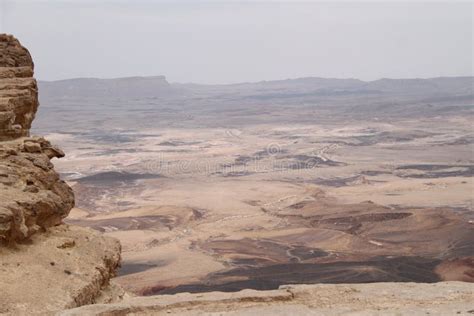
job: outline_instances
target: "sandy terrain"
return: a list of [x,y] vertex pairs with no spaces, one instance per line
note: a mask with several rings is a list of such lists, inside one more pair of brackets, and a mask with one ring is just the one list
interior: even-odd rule
[[[235,291],[245,288],[274,289],[283,284],[302,283],[352,283],[394,281],[435,282],[443,280],[474,281],[473,151],[472,108],[464,105],[448,110],[446,104],[468,104],[470,100],[458,96],[433,102],[425,107],[410,94],[398,91],[386,98],[374,97],[321,96],[318,104],[334,104],[334,108],[308,106],[314,102],[300,97],[253,100],[250,107],[247,87],[193,88],[194,97],[185,100],[172,98],[114,99],[47,99],[43,100],[45,115],[39,117],[37,129],[47,134],[47,138],[63,147],[68,156],[56,162],[56,167],[74,188],[77,204],[67,221],[96,229],[119,239],[123,246],[123,266],[116,281],[132,292],[143,295],[220,290]],[[70,108],[59,121],[65,126],[50,130],[48,123],[65,103]],[[368,105],[389,104],[396,99],[398,103],[387,110],[367,109]],[[218,101],[226,107],[217,109]]]

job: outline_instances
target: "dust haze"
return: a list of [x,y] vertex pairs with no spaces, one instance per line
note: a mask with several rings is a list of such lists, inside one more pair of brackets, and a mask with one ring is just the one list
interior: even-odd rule
[[473,5],[468,2],[442,2],[434,3],[373,1],[369,2],[273,1],[146,1],[64,1],[21,1],[1,0],[0,5],[0,32],[16,34],[29,49],[35,62],[36,77],[41,80],[54,80],[81,77],[109,78],[165,75],[170,82],[216,83],[220,84],[307,77],[350,78],[373,80],[384,78],[425,78],[445,76],[473,76]]

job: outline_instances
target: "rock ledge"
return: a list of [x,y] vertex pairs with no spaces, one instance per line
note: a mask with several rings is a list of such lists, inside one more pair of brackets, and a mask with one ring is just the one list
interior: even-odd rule
[[338,284],[302,285],[281,286],[279,290],[265,291],[245,290],[234,293],[213,292],[196,294],[182,293],[181,294],[131,298],[115,304],[104,304],[90,305],[65,311],[58,314],[64,316],[87,315],[158,315],[162,314],[181,315],[258,315],[262,316],[285,315],[426,315],[454,315],[474,313],[474,289],[471,283],[455,282],[444,282],[432,284],[409,283]]

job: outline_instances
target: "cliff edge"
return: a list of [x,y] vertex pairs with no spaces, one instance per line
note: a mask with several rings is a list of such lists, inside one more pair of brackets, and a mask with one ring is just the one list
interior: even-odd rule
[[94,315],[108,316],[123,315],[185,315],[189,316],[202,315],[223,315],[230,316],[257,315],[261,316],[290,315],[420,315],[470,315],[474,314],[473,291],[472,283],[454,282],[443,282],[433,284],[411,283],[333,284],[291,285],[282,286],[278,289],[266,291],[244,290],[234,293],[212,292],[195,294],[185,293],[146,297],[135,297],[118,303],[89,305],[61,312],[57,315],[65,316]]
[[65,225],[62,221],[74,206],[74,197],[72,189],[60,178],[51,162],[52,158],[60,158],[64,156],[63,152],[42,137],[30,137],[30,128],[38,107],[38,92],[36,80],[33,78],[34,66],[30,53],[11,35],[0,34],[0,290],[0,314],[20,315],[25,314],[50,314],[66,308],[71,308],[100,301],[112,301],[123,295],[120,290],[112,291],[109,282],[120,262],[120,244],[114,239],[106,238],[91,230]]
[[33,77],[34,64],[28,50],[21,45],[17,39],[10,35],[0,34],[0,140],[7,140],[29,135],[29,130],[38,106],[38,94],[36,81]]

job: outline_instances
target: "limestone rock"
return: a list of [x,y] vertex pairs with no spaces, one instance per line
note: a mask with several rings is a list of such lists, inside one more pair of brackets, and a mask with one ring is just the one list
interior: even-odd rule
[[[45,233],[33,235],[29,244],[19,244],[14,249],[6,247],[0,248],[0,315],[50,315],[61,310],[98,302],[104,302],[117,301],[125,293],[108,282],[114,275],[120,261],[120,245],[117,240],[110,238],[105,238],[98,233],[90,229],[64,225],[48,229]],[[112,287],[113,291],[109,296]]]
[[36,232],[43,231],[49,227],[60,224],[74,205],[74,198],[72,190],[59,176],[54,170],[50,159],[63,157],[64,153],[52,145],[42,137],[28,137],[30,127],[38,107],[38,94],[36,82],[33,76],[34,65],[28,50],[21,45],[12,35],[0,34],[0,244],[11,244],[28,238]]
[[29,135],[30,128],[38,107],[38,94],[36,81],[33,77],[34,64],[28,50],[22,46],[17,39],[10,35],[0,34],[0,140],[9,140]]
[[25,141],[24,144],[24,148],[26,152],[33,153],[41,153],[41,145],[37,143],[29,141]]
[[104,237],[89,229],[66,226],[62,221],[74,206],[74,197],[72,189],[61,179],[50,160],[63,157],[64,153],[42,137],[29,137],[29,130],[38,106],[37,88],[33,73],[33,63],[27,50],[13,36],[0,34],[0,314],[14,315],[51,314],[63,309],[99,302],[108,302],[122,298],[123,290],[109,283],[120,263],[120,243],[114,239]]
[[74,197],[72,189],[64,182],[54,170],[49,157],[60,155],[49,142],[41,138],[27,138],[23,141],[19,140],[0,142],[0,241],[4,244],[9,244],[21,241],[28,238],[37,231],[43,231],[49,227],[60,224],[74,205]]
[[90,305],[64,311],[58,314],[63,316],[84,315],[159,315],[163,314],[178,315],[259,315],[263,316],[284,315],[453,315],[460,314],[467,315],[473,312],[474,308],[473,304],[474,290],[470,283],[456,282],[445,282],[433,284],[413,283],[332,284],[298,285],[281,286],[278,290],[265,291],[245,290],[234,293],[213,292],[192,294],[186,293],[129,298],[117,303]]

